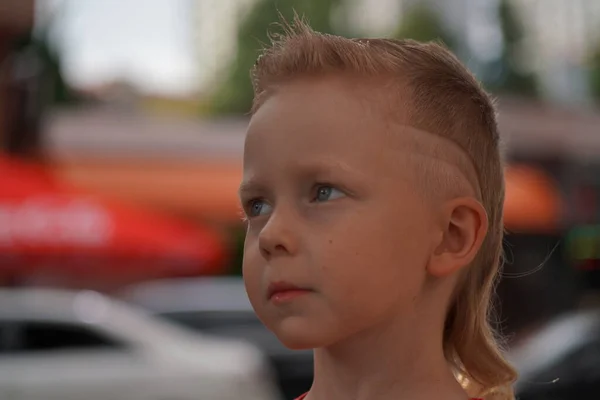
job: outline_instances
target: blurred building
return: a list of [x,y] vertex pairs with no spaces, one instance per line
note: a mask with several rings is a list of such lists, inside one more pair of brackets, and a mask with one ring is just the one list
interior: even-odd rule
[[[97,192],[199,219],[210,219],[223,223],[234,223],[239,220],[237,190],[241,177],[241,160],[247,120],[243,118],[211,121],[192,119],[160,117],[143,113],[125,114],[111,108],[86,110],[56,112],[48,121],[45,133],[47,148],[57,172],[62,178],[78,186]],[[589,165],[600,159],[599,114],[586,111],[577,111],[514,99],[506,98],[500,101],[500,123],[510,160],[538,165],[558,180],[566,193],[577,193],[585,175],[573,172],[582,165]],[[572,210],[582,210],[577,205]],[[596,184],[600,189],[600,178]],[[573,202],[578,201],[573,194]]]
[[2,0],[0,3],[0,150],[6,149],[13,118],[12,111],[14,101],[10,93],[12,82],[12,64],[10,58],[15,39],[32,28],[34,17],[34,0]]
[[34,0],[3,0],[0,4],[0,47],[1,55],[5,57],[12,41],[14,37],[25,32],[33,26],[34,12]]

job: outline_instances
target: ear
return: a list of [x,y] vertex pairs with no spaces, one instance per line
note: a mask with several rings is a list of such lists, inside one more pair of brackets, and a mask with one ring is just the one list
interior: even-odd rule
[[434,252],[432,253],[428,267],[429,274],[438,277],[450,275],[471,263],[478,252],[487,233],[488,227],[488,220],[486,211],[479,201],[471,197],[454,198],[443,205],[441,219],[441,235]]

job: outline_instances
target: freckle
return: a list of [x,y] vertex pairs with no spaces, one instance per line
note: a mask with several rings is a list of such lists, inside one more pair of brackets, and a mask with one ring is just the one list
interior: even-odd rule
[[333,240],[331,239],[329,239],[329,244],[332,244],[333,242]]

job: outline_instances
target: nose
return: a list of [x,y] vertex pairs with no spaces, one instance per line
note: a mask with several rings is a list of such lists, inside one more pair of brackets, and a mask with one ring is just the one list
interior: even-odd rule
[[298,249],[298,240],[296,232],[294,230],[296,226],[294,222],[294,218],[283,210],[277,210],[272,213],[268,221],[263,227],[259,233],[258,242],[262,255],[267,259],[278,256],[287,255],[294,255]]

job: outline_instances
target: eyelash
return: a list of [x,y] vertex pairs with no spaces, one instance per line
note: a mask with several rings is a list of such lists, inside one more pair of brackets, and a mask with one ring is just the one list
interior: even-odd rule
[[[311,201],[314,203],[320,189],[324,187],[331,188],[346,193],[346,191],[340,188],[336,185],[324,182],[314,183],[310,193]],[[252,208],[252,206],[258,202],[266,201],[264,197],[256,197],[245,201],[244,206],[245,215],[241,219],[246,220],[251,217],[249,212]]]
[[249,219],[254,218],[257,216],[252,215],[252,207],[258,202],[264,202],[266,201],[264,197],[254,197],[244,202],[243,205],[242,220],[247,223]]
[[238,210],[238,216],[242,223],[247,223],[248,221],[248,217],[246,211],[245,212],[246,208],[245,205],[241,208],[243,209]]
[[247,209],[251,209],[252,206],[258,202],[264,202],[265,200],[265,199],[261,197],[256,197],[258,198],[253,198],[247,201],[246,203],[246,207]]

